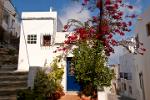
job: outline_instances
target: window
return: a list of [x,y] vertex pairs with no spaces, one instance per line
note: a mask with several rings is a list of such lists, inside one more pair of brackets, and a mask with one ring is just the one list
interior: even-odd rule
[[124,83],[124,89],[126,92],[126,83]]
[[27,38],[27,43],[30,44],[36,44],[37,36],[38,35],[28,35]]
[[149,22],[146,26],[147,30],[147,35],[150,36],[150,24]]
[[124,73],[120,72],[120,78],[123,78],[123,74]]
[[51,44],[51,35],[43,35],[43,46],[50,46]]
[[136,37],[135,36],[136,44],[136,51],[138,49],[140,45],[138,33]]
[[4,15],[3,16],[4,20],[7,25],[9,24],[9,15],[7,11],[4,11]]
[[124,73],[124,79],[128,79],[128,73]]
[[128,73],[128,80],[132,80],[132,73]]
[[132,93],[132,88],[133,87],[129,86],[129,91],[131,95]]

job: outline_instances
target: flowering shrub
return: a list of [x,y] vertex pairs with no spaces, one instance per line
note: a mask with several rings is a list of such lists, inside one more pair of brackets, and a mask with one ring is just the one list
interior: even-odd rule
[[[74,44],[74,46],[77,42],[82,41],[86,41],[96,39],[98,42],[99,40],[104,47],[105,53],[108,57],[110,54],[110,53],[114,53],[114,51],[113,46],[117,46],[120,45],[124,46],[124,45],[128,46],[130,44],[123,44],[119,43],[122,41],[118,41],[115,37],[114,39],[114,35],[117,35],[124,36],[126,33],[131,31],[130,27],[132,26],[132,19],[138,17],[135,14],[127,15],[120,9],[132,10],[133,8],[133,6],[126,4],[121,0],[83,0],[83,4],[82,2],[83,7],[87,8],[90,10],[97,9],[99,10],[99,14],[95,16],[92,17],[85,22],[83,23],[77,20],[71,19],[68,22],[64,27],[64,30],[62,31],[68,31],[69,28],[73,26],[75,26],[73,34],[69,35],[69,36],[64,42],[64,46],[61,47],[62,50],[67,51],[67,49],[71,49],[72,46],[70,45]],[[145,51],[142,49],[139,50],[142,51],[138,53],[140,54]]]

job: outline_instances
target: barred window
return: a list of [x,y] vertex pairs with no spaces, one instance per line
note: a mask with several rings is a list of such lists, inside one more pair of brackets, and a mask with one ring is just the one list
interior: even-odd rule
[[37,39],[37,35],[28,35],[27,38],[27,43],[30,44],[36,44]]
[[147,35],[150,36],[150,24],[149,22],[146,26],[147,28]]
[[124,73],[124,79],[128,79],[128,73]]
[[124,76],[122,72],[118,73],[120,74],[120,78],[124,78],[122,77]]
[[43,46],[50,46],[51,44],[51,35],[43,35]]

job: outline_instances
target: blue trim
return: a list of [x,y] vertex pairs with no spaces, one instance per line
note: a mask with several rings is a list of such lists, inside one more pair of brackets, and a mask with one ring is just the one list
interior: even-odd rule
[[66,73],[67,77],[66,75],[67,79],[67,91],[80,91],[80,86],[77,82],[75,76],[71,76],[69,73],[69,69],[72,57],[71,59],[71,57],[67,57],[67,59],[66,63],[67,63],[66,69],[67,75]]

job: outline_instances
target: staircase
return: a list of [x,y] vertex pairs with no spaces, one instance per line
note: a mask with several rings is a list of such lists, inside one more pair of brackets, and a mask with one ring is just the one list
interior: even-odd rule
[[19,72],[15,71],[16,69],[16,65],[6,65],[8,66],[4,65],[6,66],[1,66],[0,71],[0,100],[16,100],[16,94],[18,90],[25,89],[27,88],[27,72]]
[[4,48],[0,48],[0,100],[15,100],[17,99],[17,95],[16,95],[18,90],[25,89],[27,88],[27,79],[28,73],[26,72],[18,72],[16,71],[17,67],[17,61],[18,57],[17,53],[14,52],[16,51],[9,49],[11,48],[7,48],[3,47]]

